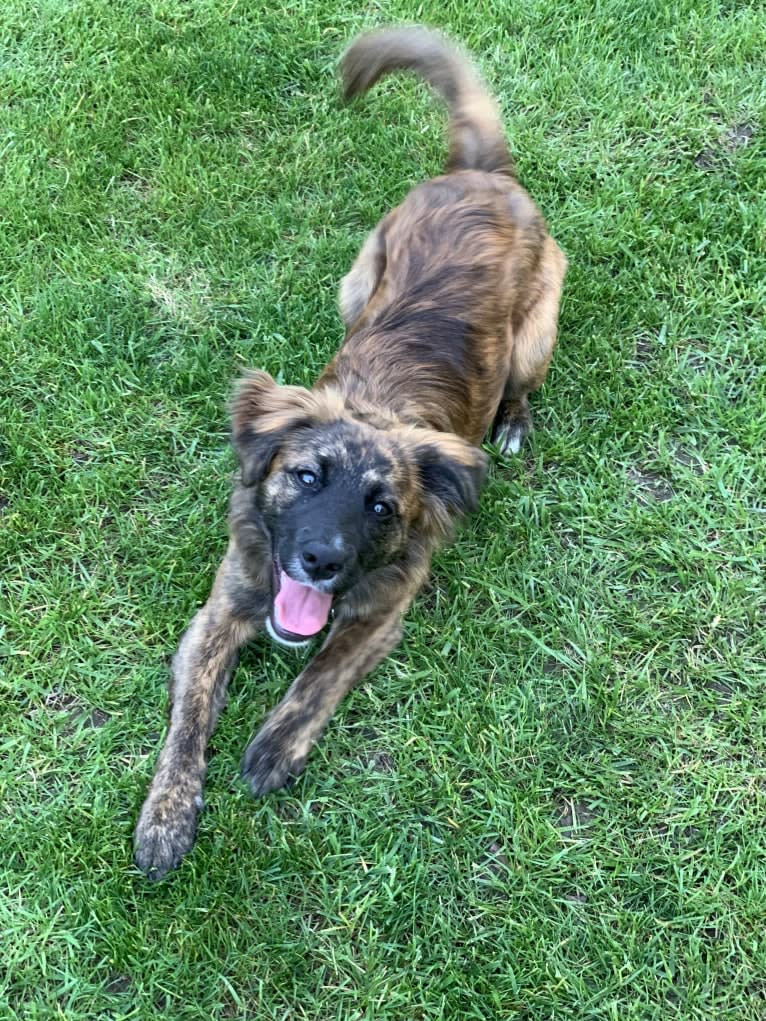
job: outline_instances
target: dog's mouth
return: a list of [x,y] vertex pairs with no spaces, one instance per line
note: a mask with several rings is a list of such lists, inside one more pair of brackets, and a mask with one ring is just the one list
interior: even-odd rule
[[310,585],[299,582],[290,577],[275,560],[273,570],[273,591],[272,606],[269,623],[276,637],[289,644],[302,644],[319,634],[327,624],[333,600],[332,594],[319,591]]

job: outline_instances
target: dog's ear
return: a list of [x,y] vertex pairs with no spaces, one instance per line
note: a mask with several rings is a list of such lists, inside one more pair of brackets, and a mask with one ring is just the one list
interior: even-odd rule
[[267,372],[253,370],[243,377],[237,385],[231,404],[232,430],[232,441],[240,461],[242,482],[246,486],[252,486],[264,478],[287,433],[302,424],[310,422],[316,407],[312,392],[302,387],[278,385]]
[[488,458],[484,452],[456,435],[428,430],[418,430],[418,437],[414,452],[421,488],[423,513],[429,529],[438,534],[448,534],[455,519],[477,509],[481,489],[487,472]]

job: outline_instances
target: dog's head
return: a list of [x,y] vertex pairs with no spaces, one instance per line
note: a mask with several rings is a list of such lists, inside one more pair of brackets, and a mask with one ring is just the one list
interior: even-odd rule
[[374,426],[348,412],[341,396],[331,389],[312,391],[300,387],[277,385],[266,372],[254,372],[242,379],[233,401],[233,440],[241,465],[241,483],[252,491],[252,511],[270,537],[273,566],[272,602],[269,622],[272,635],[289,644],[301,643],[319,633],[327,623],[333,599],[347,594],[366,574],[402,558],[413,539],[433,545],[449,532],[453,520],[475,507],[486,469],[486,455],[457,436],[383,420]]

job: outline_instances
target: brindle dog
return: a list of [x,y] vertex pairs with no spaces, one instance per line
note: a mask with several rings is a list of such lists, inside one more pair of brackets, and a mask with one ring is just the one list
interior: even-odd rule
[[247,748],[241,770],[255,796],[277,789],[300,774],[311,750],[343,696],[399,642],[404,613],[428,575],[432,551],[449,536],[456,520],[476,506],[487,461],[478,445],[491,425],[493,440],[502,450],[516,452],[531,425],[526,396],[542,384],[555,345],[559,299],[567,262],[529,196],[517,182],[497,110],[468,62],[440,36],[419,28],[399,28],[363,35],[352,44],[340,64],[347,98],[362,93],[394,68],[415,71],[446,101],[450,116],[450,154],[446,174],[417,186],[370,234],[340,288],[339,305],[346,328],[346,340],[313,389],[278,385],[263,371],[245,376],[233,400],[233,441],[242,468],[231,500],[229,545],[209,598],[184,636],[173,661],[170,728],[135,833],[135,861],[152,878],[162,877],[192,846],[202,798],[207,743],[221,710],[240,647],[263,626],[280,643],[301,644],[321,633],[332,616],[328,636]]

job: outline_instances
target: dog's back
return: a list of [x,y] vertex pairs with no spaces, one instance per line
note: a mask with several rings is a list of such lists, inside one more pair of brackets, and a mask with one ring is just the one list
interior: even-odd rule
[[[450,152],[445,175],[418,185],[374,230],[341,287],[340,306],[349,330],[345,344],[321,380],[338,386],[346,396],[385,406],[406,419],[455,432],[478,444],[491,422],[501,398],[511,362],[510,331],[515,314],[523,310],[523,294],[535,292],[532,280],[546,234],[544,221],[516,178],[497,107],[467,60],[441,36],[424,28],[391,28],[359,37],[349,48],[340,64],[346,97],[359,95],[392,70],[411,70],[426,80],[446,102],[449,113]],[[355,371],[361,361],[370,368],[362,380]]]

